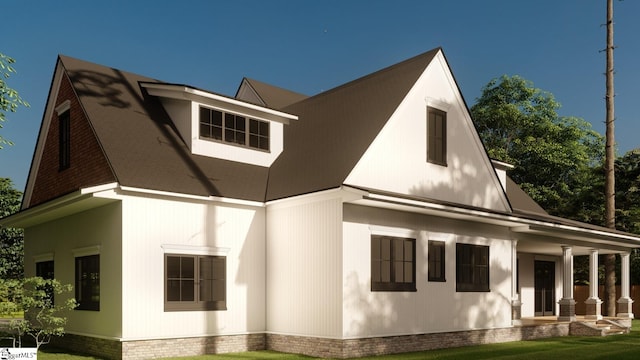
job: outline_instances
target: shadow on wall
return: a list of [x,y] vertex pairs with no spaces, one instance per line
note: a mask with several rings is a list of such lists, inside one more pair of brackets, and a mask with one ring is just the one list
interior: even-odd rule
[[[154,126],[158,134],[152,137],[157,140],[152,146],[148,143],[148,157],[155,158],[159,153],[166,154],[175,153],[191,174],[184,174],[198,181],[203,190],[190,190],[199,192],[206,191],[207,195],[216,196],[222,195],[214,183],[217,178],[208,175],[196,161],[170,118],[157,98],[148,95],[139,85],[139,81],[146,80],[116,69],[108,69],[111,73],[86,70],[68,70],[69,77],[74,85],[75,91],[89,112],[93,114],[90,121],[101,123],[105,135],[113,137],[113,131],[132,132],[148,132],[151,137]],[[125,132],[118,137],[118,141],[137,141],[141,139]],[[154,168],[154,171],[168,171],[164,168]],[[147,117],[150,121],[142,123]],[[145,116],[133,116],[140,113]],[[150,177],[156,176],[149,173]],[[140,145],[134,148],[140,149]]]
[[[364,337],[402,335],[511,327],[511,244],[509,230],[497,226],[432,216],[406,213],[398,211],[349,206],[345,211],[345,221],[361,224],[415,229],[412,236],[416,239],[416,282],[417,292],[371,292],[370,272],[352,271],[345,274],[344,310],[352,312],[345,317],[344,330],[347,337]],[[482,245],[490,244],[490,292],[456,292],[456,241]],[[458,198],[462,205],[495,203],[501,189],[496,187],[496,181],[478,184],[478,177],[469,175],[482,169],[470,168],[453,175],[457,188],[469,189]],[[446,282],[428,282],[428,237],[431,232],[447,234],[446,259]],[[439,194],[454,191],[451,183],[440,183],[434,186],[415,186],[409,195],[430,201]],[[495,342],[493,332],[479,331],[469,335],[476,343]],[[368,251],[359,255],[371,257]],[[485,202],[487,196],[494,197]],[[424,194],[434,194],[430,198]]]

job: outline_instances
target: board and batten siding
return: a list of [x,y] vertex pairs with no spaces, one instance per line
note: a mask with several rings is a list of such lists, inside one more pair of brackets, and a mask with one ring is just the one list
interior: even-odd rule
[[[505,231],[495,227],[416,214],[347,204],[344,209],[343,241],[344,245],[343,264],[344,273],[343,338],[356,338],[412,334],[506,327],[511,326],[511,243]],[[416,238],[416,292],[371,292],[371,234]],[[490,292],[456,292],[456,242],[490,246]],[[428,240],[445,241],[446,282],[429,282],[427,276]]]
[[342,282],[342,199],[333,192],[332,196],[314,195],[300,199],[284,200],[272,205],[267,206],[267,331],[272,333],[333,338],[341,338]]
[[[125,275],[122,280],[123,296],[123,339],[128,340],[254,333],[265,332],[265,217],[264,208],[202,201],[155,197],[151,196],[123,196],[123,271]],[[178,251],[201,255],[212,254],[227,256],[226,301],[228,310],[210,311],[164,311],[164,255]]]
[[[474,127],[465,104],[441,52],[436,56],[398,107],[347,178],[344,183],[351,186],[450,202],[499,211],[509,211],[510,207],[498,178]],[[447,113],[447,151],[446,166],[427,162],[427,107],[432,107]]]
[[[54,277],[62,283],[75,285],[75,255],[80,256],[99,253],[100,257],[100,311],[74,310],[67,314],[68,321],[65,327],[66,333],[116,339],[121,338],[122,312],[121,280],[123,276],[121,258],[122,222],[122,211],[120,202],[115,202],[25,229],[25,276],[35,276],[35,262],[41,259],[54,261]],[[70,296],[75,296],[73,291]]]

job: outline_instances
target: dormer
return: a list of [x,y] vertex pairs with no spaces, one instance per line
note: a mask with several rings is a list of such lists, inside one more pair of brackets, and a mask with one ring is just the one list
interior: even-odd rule
[[244,101],[183,85],[160,83],[140,83],[149,95],[158,97],[192,154],[217,158],[267,167],[271,165],[283,150],[283,127],[293,120],[298,120],[297,116]]

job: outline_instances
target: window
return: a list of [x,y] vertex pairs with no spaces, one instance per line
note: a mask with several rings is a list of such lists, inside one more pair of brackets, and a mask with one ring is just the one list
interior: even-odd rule
[[[54,279],[54,260],[50,260],[46,261],[36,262],[36,276],[40,277],[46,280],[50,280]],[[50,301],[51,308],[54,304],[54,294],[53,289],[51,285],[45,285],[44,290],[46,294],[46,298]]]
[[428,243],[428,281],[441,282],[445,282],[445,242],[441,241],[434,241],[430,240]]
[[248,118],[244,116],[203,107],[200,107],[200,137],[216,140],[224,142],[261,150],[269,151],[269,122]]
[[168,253],[165,257],[165,311],[188,310],[226,310],[226,256],[169,255]]
[[68,110],[58,115],[59,125],[59,169],[62,170],[69,168],[70,164],[70,114],[69,110]]
[[489,286],[489,246],[484,246],[458,243],[456,246],[456,292],[486,292],[490,291]]
[[386,236],[372,235],[371,240],[371,291],[416,291],[415,274],[415,239],[402,238]]
[[100,259],[99,255],[91,255],[89,256],[76,257],[75,272],[75,297],[78,303],[77,310],[89,310],[100,311]]
[[434,108],[428,107],[427,111],[428,115],[427,128],[427,161],[436,164],[446,166],[447,162],[446,119],[446,112]]

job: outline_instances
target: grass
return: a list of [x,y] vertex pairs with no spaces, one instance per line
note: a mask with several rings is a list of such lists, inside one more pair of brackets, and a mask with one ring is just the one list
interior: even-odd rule
[[[640,359],[640,320],[634,320],[631,333],[626,335],[616,335],[605,337],[562,337],[537,340],[475,346],[393,355],[360,358],[360,360],[416,360],[495,359],[505,360],[516,359],[543,359],[547,360],[560,359],[607,359],[611,358],[620,359]],[[288,360],[315,359],[307,356],[280,353],[269,351],[237,353],[220,355],[208,355],[191,357],[173,358],[177,360],[282,360]],[[89,360],[98,358],[86,356],[70,354],[50,349],[46,349],[38,353],[38,360]]]

